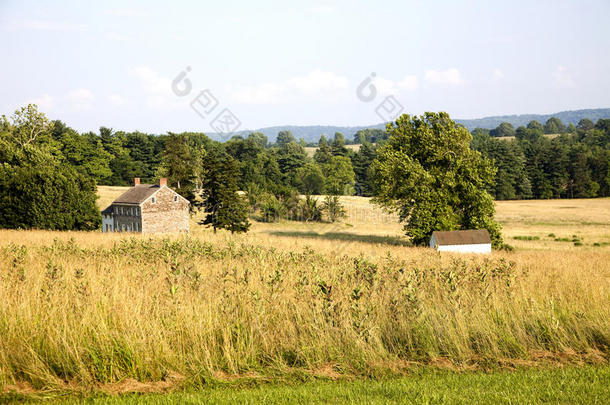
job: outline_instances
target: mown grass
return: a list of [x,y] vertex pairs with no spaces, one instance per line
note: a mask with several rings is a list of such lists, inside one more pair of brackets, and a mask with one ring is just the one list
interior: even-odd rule
[[[130,394],[118,396],[87,396],[62,398],[52,395],[38,395],[38,399],[51,399],[60,403],[117,404],[197,404],[201,403],[230,404],[262,403],[269,404],[310,403],[351,403],[374,404],[402,403],[477,404],[489,403],[498,404],[535,404],[542,403],[605,404],[610,403],[610,367],[584,367],[576,368],[531,369],[508,372],[483,373],[479,372],[460,373],[427,369],[412,372],[408,377],[374,380],[368,379],[353,381],[317,381],[301,383],[264,385],[251,388],[235,386],[207,388],[197,391],[187,391],[162,394]],[[6,396],[6,400],[32,399],[30,397],[17,395]]]

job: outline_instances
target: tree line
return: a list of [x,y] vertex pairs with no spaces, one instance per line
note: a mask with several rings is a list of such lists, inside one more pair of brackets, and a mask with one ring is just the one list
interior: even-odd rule
[[[582,120],[575,128],[552,139],[543,135],[561,123],[550,119],[545,125],[535,122],[516,129],[512,140],[503,139],[484,129],[469,132],[442,113],[402,119],[388,125],[387,130],[367,129],[354,133],[352,142],[361,144],[358,151],[349,149],[344,134],[336,133],[331,137],[321,136],[313,156],[308,155],[303,142],[298,142],[290,131],[281,131],[272,144],[263,133],[253,132],[246,136],[236,136],[225,142],[213,141],[203,133],[189,132],[160,135],[118,131],[103,126],[98,132],[79,133],[60,121],[49,121],[31,105],[18,110],[11,118],[2,117],[0,124],[0,202],[1,226],[15,228],[96,229],[100,222],[94,195],[96,185],[131,186],[134,176],[152,184],[160,177],[167,177],[170,186],[191,201],[192,207],[207,212],[203,224],[236,232],[248,231],[250,216],[262,221],[277,221],[280,217],[308,221],[337,220],[345,214],[337,195],[374,196],[378,203],[397,210],[404,221],[421,221],[422,229],[409,231],[412,239],[421,243],[431,229],[452,229],[458,226],[483,226],[498,236],[489,207],[490,199],[558,198],[610,196],[610,120]],[[483,210],[476,218],[467,216],[460,200]],[[408,193],[420,196],[423,203],[414,205]],[[489,193],[490,198],[474,193],[473,187]],[[403,145],[396,140],[406,134],[408,143]],[[469,186],[454,188],[463,181],[469,182]],[[392,205],[394,200],[403,200],[400,207]],[[322,202],[314,195],[328,195]],[[45,210],[53,212],[51,220]],[[467,188],[474,194],[464,194]]]
[[[497,170],[494,184],[489,187],[489,191],[495,199],[505,200],[514,199],[587,198],[610,196],[610,119],[600,119],[595,123],[585,118],[570,132],[556,119],[551,118],[544,126],[536,121],[532,121],[525,127],[519,127],[514,132],[514,139],[508,140],[496,137],[489,131],[478,128],[472,132],[473,138],[471,146],[493,162]],[[549,133],[560,134],[552,139],[544,135]]]

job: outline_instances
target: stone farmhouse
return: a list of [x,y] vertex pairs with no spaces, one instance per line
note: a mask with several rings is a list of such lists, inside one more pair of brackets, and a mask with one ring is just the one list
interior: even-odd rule
[[491,253],[491,241],[489,233],[485,228],[478,230],[441,231],[434,231],[430,240],[430,247],[442,251],[462,253]]
[[134,186],[117,198],[112,204],[102,211],[102,232],[133,232],[146,233],[169,232],[189,232],[189,201],[168,187],[166,178],[161,178],[158,185],[140,184],[140,178],[134,178]]

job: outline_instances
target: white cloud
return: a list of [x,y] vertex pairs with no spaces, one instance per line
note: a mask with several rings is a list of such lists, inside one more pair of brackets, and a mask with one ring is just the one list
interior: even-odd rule
[[434,84],[449,85],[459,85],[464,83],[464,82],[458,69],[456,68],[450,68],[446,70],[427,70],[425,73],[425,79],[429,82]]
[[575,87],[575,83],[569,71],[563,66],[558,66],[552,74],[553,85],[558,88],[571,88]]
[[145,94],[143,98],[145,102],[145,104],[152,108],[160,110],[169,110],[179,108],[184,108],[184,104],[179,102],[178,98],[171,90],[171,85],[172,79],[162,76],[148,66],[141,66],[130,69],[130,73],[139,79],[142,85]]
[[416,75],[405,75],[398,83],[398,87],[401,89],[409,91],[415,90],[419,87],[418,79]]
[[373,83],[376,88],[379,95],[388,96],[386,95],[396,94],[398,91],[394,82],[390,80],[378,76],[373,79]]
[[494,81],[500,80],[504,78],[504,74],[502,70],[497,68],[493,70],[492,75],[492,80],[496,80]]
[[87,89],[81,88],[72,90],[67,93],[66,98],[71,109],[76,111],[91,110],[95,97],[93,93]]
[[44,94],[40,96],[35,98],[29,99],[25,101],[24,105],[31,104],[35,104],[42,110],[47,110],[52,109],[55,105],[55,101],[54,97],[53,97],[48,94]]
[[112,41],[125,42],[129,40],[129,38],[128,37],[121,34],[119,34],[115,32],[111,32],[106,34],[105,33],[105,38]]
[[144,17],[148,16],[146,11],[142,9],[126,8],[115,8],[108,11],[106,12],[109,14],[118,17]]
[[116,106],[121,106],[126,104],[127,103],[127,99],[119,94],[112,94],[107,98],[110,103]]
[[36,20],[29,20],[31,19],[23,20],[15,19],[13,20],[8,20],[8,24],[2,24],[3,28],[11,31],[18,30],[47,31],[82,31],[88,27],[84,24],[76,24],[60,21]]
[[322,14],[328,14],[332,13],[336,10],[335,9],[332,5],[326,4],[322,4],[318,5],[315,5],[309,8],[309,10],[315,13]]
[[319,70],[315,70],[304,76],[294,77],[282,82],[272,82],[251,86],[246,86],[239,88],[233,92],[233,97],[239,102],[250,104],[258,104],[275,103],[305,99],[308,100],[322,100],[335,99],[341,95],[344,90],[348,89],[349,82],[347,78],[336,74],[332,72],[326,72]]

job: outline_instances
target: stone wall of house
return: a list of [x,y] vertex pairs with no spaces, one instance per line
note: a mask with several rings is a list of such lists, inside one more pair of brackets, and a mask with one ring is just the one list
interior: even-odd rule
[[163,186],[154,196],[154,203],[151,197],[141,204],[142,210],[142,232],[146,233],[165,232],[189,232],[189,203],[169,188]]
[[136,205],[113,204],[114,214],[113,212],[114,228],[114,232],[141,232],[142,228],[142,221],[140,207]]

